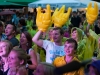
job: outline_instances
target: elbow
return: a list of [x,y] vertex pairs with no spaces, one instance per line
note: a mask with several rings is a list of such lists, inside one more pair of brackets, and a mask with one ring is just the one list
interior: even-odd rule
[[32,40],[35,44],[36,42],[36,40],[33,36]]
[[34,67],[35,70],[37,68],[37,64],[35,64]]
[[35,70],[37,68],[37,64],[33,64],[32,67],[33,65],[32,69]]

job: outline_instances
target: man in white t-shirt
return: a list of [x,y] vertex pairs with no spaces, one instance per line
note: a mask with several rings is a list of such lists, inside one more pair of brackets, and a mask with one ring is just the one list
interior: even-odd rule
[[63,31],[61,28],[57,27],[55,28],[53,28],[52,35],[53,40],[54,42],[48,40],[44,40],[40,39],[40,35],[41,36],[43,32],[40,30],[38,31],[32,39],[32,41],[41,47],[43,47],[45,49],[46,53],[46,62],[51,63],[52,63],[57,56],[64,56],[65,55],[63,43],[62,45]]

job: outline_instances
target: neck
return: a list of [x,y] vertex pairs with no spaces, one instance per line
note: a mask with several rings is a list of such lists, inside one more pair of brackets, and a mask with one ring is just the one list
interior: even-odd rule
[[14,35],[10,35],[6,37],[8,38],[9,41],[13,36],[14,38]]
[[73,39],[76,40],[77,44],[78,42],[78,38]]
[[62,41],[58,42],[55,42],[56,45],[61,46],[62,46]]
[[2,57],[2,59],[4,63],[7,62],[8,58],[9,57]]
[[21,45],[21,48],[25,50],[26,51],[27,50],[27,46],[25,45]]
[[67,63],[71,62],[74,57],[75,56],[67,56],[66,54],[65,60]]

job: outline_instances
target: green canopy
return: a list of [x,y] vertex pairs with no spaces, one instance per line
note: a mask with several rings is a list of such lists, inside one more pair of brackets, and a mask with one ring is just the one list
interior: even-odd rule
[[13,8],[17,7],[15,8],[24,7],[25,5],[15,3],[7,2],[3,0],[0,0],[0,8]]
[[39,0],[5,0],[8,2],[16,3],[24,5],[27,5],[27,7],[29,3],[34,2]]

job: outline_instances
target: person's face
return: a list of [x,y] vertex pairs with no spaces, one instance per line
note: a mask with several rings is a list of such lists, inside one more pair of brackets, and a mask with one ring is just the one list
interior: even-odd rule
[[15,51],[11,51],[8,57],[8,62],[9,68],[18,67],[22,64],[20,59],[18,57],[17,53]]
[[54,41],[54,42],[58,42],[61,41],[62,37],[62,35],[61,35],[59,30],[53,30],[52,33],[52,37]]
[[74,45],[76,44],[72,43],[65,42],[64,49],[65,52],[67,56],[73,56],[75,53],[76,52],[74,48],[76,46]]
[[9,51],[8,44],[4,42],[0,42],[0,56],[7,56],[8,54],[8,49]]
[[5,35],[8,36],[13,34],[14,33],[13,26],[13,25],[8,24],[5,29]]
[[94,68],[91,66],[89,68],[89,75],[97,75]]
[[71,34],[71,38],[75,39],[79,37],[78,36],[77,30],[74,30]]
[[44,75],[44,68],[42,64],[39,64],[36,69],[33,73],[35,75]]
[[27,44],[27,39],[24,33],[22,33],[20,37],[20,44],[23,44],[21,45],[26,44]]

